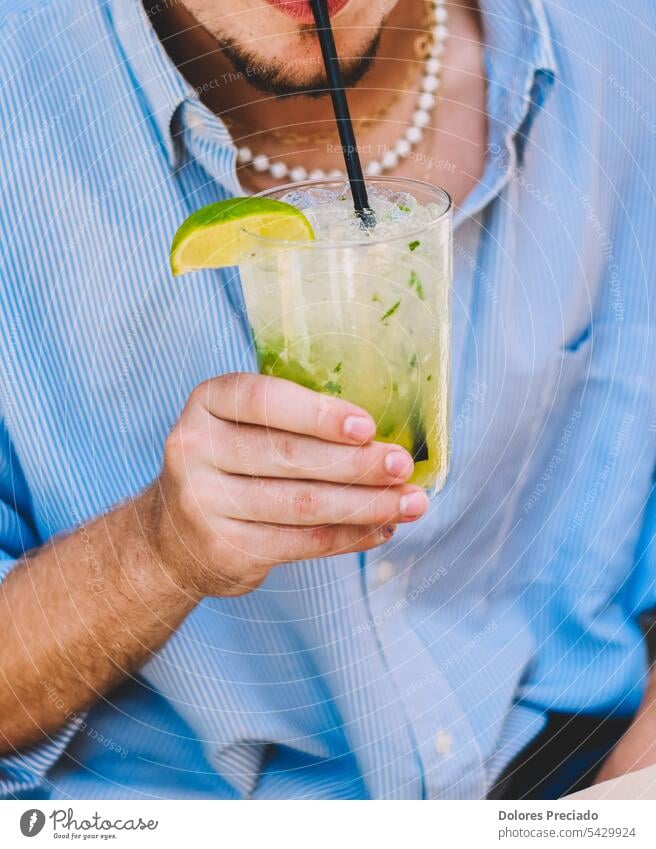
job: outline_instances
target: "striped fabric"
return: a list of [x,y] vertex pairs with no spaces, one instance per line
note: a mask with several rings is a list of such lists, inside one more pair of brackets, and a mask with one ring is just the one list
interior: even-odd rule
[[[490,126],[486,172],[457,215],[454,287],[452,473],[428,515],[375,553],[279,567],[258,591],[240,599],[206,599],[134,679],[41,744],[0,759],[0,790],[4,795],[62,798],[480,798],[511,757],[539,732],[548,710],[631,713],[639,703],[647,670],[638,614],[656,604],[653,477],[656,437],[653,322],[656,155],[654,9],[651,0],[602,5],[592,0],[485,0],[484,11]],[[211,271],[172,281],[167,266],[168,243],[179,221],[199,205],[240,192],[234,146],[224,125],[204,107],[168,59],[137,0],[6,0],[0,3],[1,355],[0,364],[0,545],[4,576],[24,550],[107,510],[146,485],[159,471],[163,442],[193,386],[214,374],[255,367],[237,276]]]

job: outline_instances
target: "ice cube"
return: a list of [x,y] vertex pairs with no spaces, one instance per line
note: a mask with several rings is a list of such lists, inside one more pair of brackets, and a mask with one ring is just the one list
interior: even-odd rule
[[316,202],[311,191],[304,189],[294,189],[287,192],[280,197],[280,201],[293,205],[299,209],[304,210],[313,206],[317,203]]
[[354,210],[349,187],[329,188],[321,186],[291,190],[279,198],[302,209],[312,226],[318,241],[353,241],[390,239],[402,236],[405,232],[410,233],[436,217],[435,203],[424,208],[410,193],[397,191],[370,183],[368,189],[370,205],[375,214],[376,224],[375,228],[366,228]]

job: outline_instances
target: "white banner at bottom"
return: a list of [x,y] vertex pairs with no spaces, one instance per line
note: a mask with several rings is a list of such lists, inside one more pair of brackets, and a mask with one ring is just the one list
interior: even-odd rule
[[555,802],[438,801],[434,802],[397,801],[347,802],[286,801],[236,802],[212,801],[97,801],[69,802],[11,801],[0,803],[0,846],[7,849],[60,845],[66,849],[72,845],[127,847],[180,847],[184,849],[207,847],[262,847],[266,849],[342,849],[365,845],[381,849],[449,849],[454,846],[487,847],[648,847],[656,846],[656,819],[653,801],[572,801],[562,800]]

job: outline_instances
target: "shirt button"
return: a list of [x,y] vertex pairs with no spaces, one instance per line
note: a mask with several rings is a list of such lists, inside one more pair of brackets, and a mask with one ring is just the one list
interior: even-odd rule
[[378,563],[376,575],[377,583],[382,586],[393,578],[395,574],[394,564],[388,560],[383,560]]
[[445,729],[440,729],[437,734],[435,740],[435,749],[439,755],[449,755],[451,752],[453,744],[453,738],[449,731]]

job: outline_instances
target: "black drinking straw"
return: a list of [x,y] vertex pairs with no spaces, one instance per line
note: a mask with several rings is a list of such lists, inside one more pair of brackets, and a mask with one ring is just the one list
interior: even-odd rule
[[346,96],[332,29],[325,0],[310,0],[315,21],[336,120],[354,205],[356,213],[367,227],[375,227],[375,216],[369,205],[367,191]]

